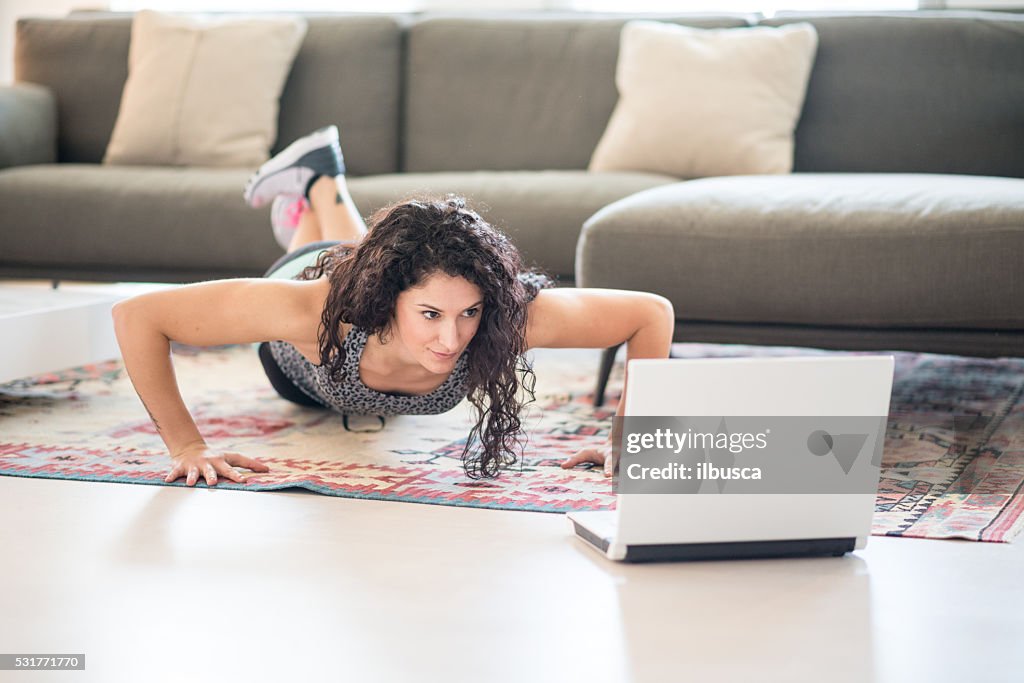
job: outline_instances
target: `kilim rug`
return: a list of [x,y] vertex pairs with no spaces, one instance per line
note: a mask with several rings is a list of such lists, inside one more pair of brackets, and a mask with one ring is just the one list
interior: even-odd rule
[[[494,480],[470,480],[463,474],[459,457],[473,416],[468,402],[441,416],[396,416],[379,432],[377,420],[351,420],[347,431],[336,413],[287,403],[273,392],[251,345],[197,349],[176,344],[172,347],[179,387],[200,429],[211,446],[259,458],[272,469],[266,474],[250,474],[244,486],[221,479],[216,487],[261,491],[296,487],[327,495],[513,510],[557,512],[614,508],[610,482],[598,469],[561,470],[559,463],[582,447],[605,445],[621,384],[622,362],[613,371],[607,405],[594,409],[591,396],[598,358],[595,350],[541,350],[536,353],[537,399],[522,415],[527,438],[523,463]],[[1024,525],[1024,360],[970,358],[897,352],[896,374],[873,534],[1008,542]],[[164,484],[170,460],[120,362],[110,361],[0,385],[0,475],[183,486],[183,480]],[[672,353],[677,357],[818,355],[827,351],[730,345],[677,344]],[[953,414],[977,417],[961,439],[942,426]]]

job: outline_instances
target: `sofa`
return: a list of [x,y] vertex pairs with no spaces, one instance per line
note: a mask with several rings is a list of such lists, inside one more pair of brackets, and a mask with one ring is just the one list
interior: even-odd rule
[[[642,16],[706,29],[810,21],[819,33],[819,45],[796,132],[793,174],[691,179],[641,172],[587,172],[588,161],[618,99],[614,79],[620,27],[634,16],[569,13],[497,14],[307,15],[309,28],[282,93],[275,152],[297,136],[332,122],[340,126],[352,197],[364,215],[413,192],[460,192],[509,235],[528,259],[569,285],[648,290],[672,299],[677,315],[676,341],[801,345],[825,348],[922,350],[979,356],[1024,354],[1024,16],[992,12],[932,11],[880,13],[782,13],[769,20],[752,14]],[[211,278],[259,276],[280,253],[268,226],[268,213],[244,206],[240,191],[251,169],[104,166],[100,162],[115,121],[126,73],[131,16],[85,12],[58,19],[21,19],[16,29],[16,83],[0,92],[0,277],[185,282]]]
[[[535,14],[518,16],[306,15],[308,29],[281,96],[276,152],[302,134],[328,124],[338,124],[353,199],[364,215],[414,191],[463,193],[504,229],[527,256],[567,282],[572,282],[576,241],[584,221],[603,206],[641,190],[677,180],[666,176],[632,173],[593,175],[584,171],[617,99],[613,77],[622,18]],[[110,166],[100,164],[113,127],[126,77],[131,16],[86,12],[59,19],[21,19],[17,26],[15,52],[16,87],[1,96],[4,109],[24,111],[12,128],[28,128],[25,90],[30,88],[41,112],[39,85],[47,90],[56,103],[56,129],[44,130],[44,114],[34,137],[56,143],[5,155],[0,173],[0,277],[42,277],[117,280],[189,281],[219,277],[260,276],[281,252],[269,229],[269,211],[254,211],[242,202],[242,187],[253,169],[228,169]],[[744,26],[755,19],[741,16],[674,18],[699,27]]]

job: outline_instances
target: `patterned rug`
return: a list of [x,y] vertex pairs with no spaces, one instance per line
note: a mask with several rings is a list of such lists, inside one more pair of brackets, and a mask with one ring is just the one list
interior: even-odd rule
[[[537,401],[524,410],[523,423],[528,436],[523,464],[493,480],[473,481],[463,475],[459,455],[473,420],[468,402],[441,416],[403,416],[391,418],[383,431],[345,431],[338,415],[285,402],[269,386],[254,349],[248,345],[199,349],[176,344],[172,347],[179,387],[200,429],[213,447],[257,457],[272,468],[268,474],[251,474],[244,486],[221,479],[216,487],[261,491],[297,487],[326,495],[500,509],[557,512],[614,508],[610,484],[597,469],[561,470],[559,463],[582,447],[604,445],[621,386],[621,361],[613,373],[606,407],[593,408],[591,395],[598,358],[595,350],[540,350],[535,357]],[[1024,359],[990,360],[897,352],[896,374],[873,534],[1008,542],[1024,525]],[[0,475],[176,486],[185,483],[164,484],[170,459],[118,360],[0,385]],[[803,349],[718,345],[676,344],[675,357],[816,355],[830,352]],[[976,417],[957,437],[943,425],[952,414]],[[350,420],[351,430],[376,429],[376,420]]]

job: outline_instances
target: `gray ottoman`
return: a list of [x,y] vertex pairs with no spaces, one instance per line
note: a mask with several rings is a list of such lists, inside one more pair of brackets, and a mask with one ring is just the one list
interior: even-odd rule
[[[793,174],[789,175],[716,177],[677,183],[640,192],[605,207],[586,221],[576,251],[577,286],[653,291],[672,300],[678,317],[675,340],[806,346],[840,349],[898,349],[985,356],[1024,355],[1024,179],[930,174]],[[598,387],[600,397],[616,348],[607,350]]]

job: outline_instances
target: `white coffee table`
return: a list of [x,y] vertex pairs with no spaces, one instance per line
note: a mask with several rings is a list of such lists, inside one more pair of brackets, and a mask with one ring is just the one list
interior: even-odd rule
[[141,283],[95,284],[61,283],[55,290],[48,282],[32,283],[4,283],[0,280],[0,383],[120,357],[111,319],[111,308],[115,302],[135,295],[179,285]]

